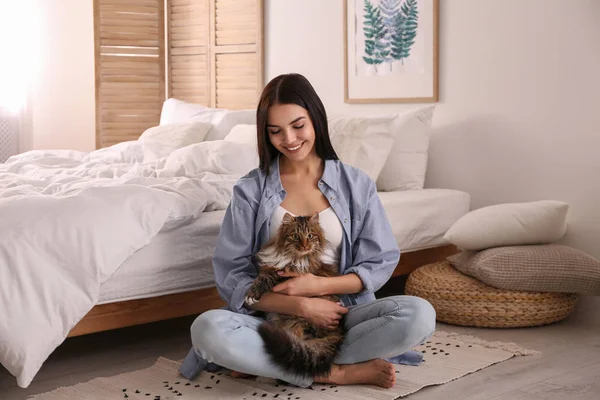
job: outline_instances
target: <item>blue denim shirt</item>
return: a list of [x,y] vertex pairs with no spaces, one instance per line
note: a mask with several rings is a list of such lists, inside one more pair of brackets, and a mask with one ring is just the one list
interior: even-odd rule
[[[381,288],[391,276],[400,258],[400,251],[383,207],[377,193],[375,182],[363,171],[336,160],[326,160],[323,175],[317,185],[342,223],[344,231],[340,257],[340,274],[356,273],[362,281],[364,290],[356,294],[341,295],[341,301],[346,307],[375,300],[374,292]],[[234,187],[232,197],[224,217],[213,259],[216,286],[220,295],[227,303],[231,311],[248,314],[254,311],[245,307],[245,297],[258,272],[257,268],[253,263],[253,256],[269,239],[269,227],[271,216],[276,208],[281,204],[286,195],[280,179],[278,158],[273,161],[269,176],[257,168],[238,181]]]

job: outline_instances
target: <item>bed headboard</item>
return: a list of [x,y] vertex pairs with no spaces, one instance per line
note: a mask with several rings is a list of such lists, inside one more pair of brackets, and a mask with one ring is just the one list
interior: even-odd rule
[[211,107],[238,109],[255,108],[263,85],[263,43],[264,27],[263,12],[264,0],[94,0],[95,71],[96,83],[96,147],[101,148],[125,141],[137,139],[145,129],[158,125],[163,101],[170,97]]

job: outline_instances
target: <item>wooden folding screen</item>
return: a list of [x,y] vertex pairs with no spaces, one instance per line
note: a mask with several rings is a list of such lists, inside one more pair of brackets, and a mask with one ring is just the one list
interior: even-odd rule
[[165,62],[164,7],[163,0],[94,0],[95,19],[96,109],[96,144],[98,148],[112,145],[123,141],[134,140],[147,128],[158,125],[161,107],[165,99]]
[[263,0],[94,0],[96,75],[96,104],[97,148],[104,147],[124,141],[137,139],[144,130],[158,124],[162,105],[167,96],[207,106],[232,109],[254,108],[263,85]]
[[234,109],[254,108],[263,83],[263,2],[255,0],[170,0],[168,9],[169,81],[169,96],[192,102],[214,107]]
[[168,19],[168,41],[169,55],[168,59],[169,71],[169,96],[182,100],[206,105],[210,105],[210,93],[209,50],[210,28],[209,24],[210,0],[171,0],[167,11]]

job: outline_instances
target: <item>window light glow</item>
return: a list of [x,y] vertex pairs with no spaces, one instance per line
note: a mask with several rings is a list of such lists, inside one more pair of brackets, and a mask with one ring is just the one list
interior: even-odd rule
[[40,18],[36,0],[0,0],[0,108],[5,108],[16,113],[22,108],[26,101],[28,89],[39,65],[39,58]]

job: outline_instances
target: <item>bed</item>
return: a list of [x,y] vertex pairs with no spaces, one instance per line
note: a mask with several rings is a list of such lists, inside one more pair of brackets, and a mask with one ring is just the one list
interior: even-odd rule
[[[215,290],[211,260],[221,222],[236,181],[258,164],[254,110],[230,110],[184,105],[193,116],[168,111],[173,98],[165,102],[160,124],[143,132],[138,139],[126,141],[90,152],[63,150],[38,150],[16,155],[0,166],[0,273],[0,362],[16,377],[20,386],[27,387],[45,360],[66,338],[156,321],[197,314],[225,305]],[[406,275],[421,265],[444,259],[458,250],[444,241],[443,236],[453,223],[469,211],[470,199],[468,194],[458,190],[429,188],[414,190],[379,191],[380,196],[402,254],[394,275]],[[330,130],[332,142],[342,160],[375,175],[373,160],[382,161],[368,150],[381,152],[391,135],[392,125],[385,125],[390,132],[363,130],[361,124],[370,119],[349,117],[337,134]],[[414,161],[418,154],[411,151],[401,166],[404,173],[418,165]],[[423,115],[416,113],[411,125],[422,124]],[[393,163],[402,160],[403,154],[393,153]],[[373,126],[381,127],[381,118],[372,118]],[[424,163],[415,176],[423,176]],[[346,135],[343,141],[337,135]]]
[[[211,259],[222,219],[236,181],[259,163],[256,144],[228,139],[235,129],[254,118],[253,111],[228,113],[203,108],[203,112],[220,113],[217,125],[213,117],[169,122],[145,130],[139,138],[87,153],[67,150],[41,150],[27,152],[13,157],[0,166],[0,260],[0,362],[16,377],[20,386],[27,387],[45,360],[65,338],[188,315],[195,315],[224,305],[214,287]],[[403,255],[394,275],[407,274],[420,265],[443,259],[457,250],[443,240],[443,235],[451,225],[470,209],[469,194],[457,190],[433,189],[378,192]],[[221,136],[208,140],[208,134],[223,131]]]

